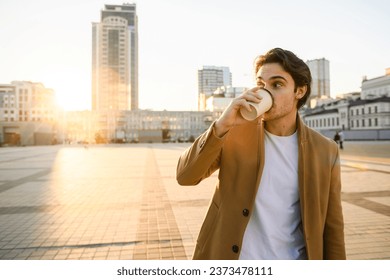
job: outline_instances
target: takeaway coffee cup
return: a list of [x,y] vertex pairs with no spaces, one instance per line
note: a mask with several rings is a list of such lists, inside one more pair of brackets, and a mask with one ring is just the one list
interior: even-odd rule
[[252,110],[250,111],[243,107],[239,110],[243,118],[250,121],[254,120],[272,108],[273,100],[271,93],[267,90],[263,88],[258,91],[258,93],[262,98],[263,99],[259,102],[261,103],[248,102]]

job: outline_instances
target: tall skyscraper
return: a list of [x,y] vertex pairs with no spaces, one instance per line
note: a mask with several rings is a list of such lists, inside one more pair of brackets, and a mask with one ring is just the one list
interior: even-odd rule
[[105,5],[104,10],[101,11],[101,22],[92,24],[92,110],[138,110],[138,30],[137,23],[136,4],[124,4],[122,5]]
[[330,97],[330,80],[329,61],[324,58],[320,59],[310,60],[306,62],[311,72],[312,78],[312,83],[310,99],[319,98],[323,96]]
[[214,91],[223,86],[232,86],[232,75],[228,67],[208,66],[203,66],[203,68],[198,71],[198,110],[202,111],[205,110],[206,105],[206,101],[209,97],[213,95]]

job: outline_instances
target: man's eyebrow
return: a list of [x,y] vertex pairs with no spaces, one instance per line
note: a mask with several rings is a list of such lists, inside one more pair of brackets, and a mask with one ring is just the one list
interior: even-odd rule
[[[281,76],[277,76],[279,75],[270,77],[269,81],[270,80],[281,79],[287,82],[287,79],[285,77]],[[263,80],[261,76],[257,76],[257,78],[255,79],[259,80]]]

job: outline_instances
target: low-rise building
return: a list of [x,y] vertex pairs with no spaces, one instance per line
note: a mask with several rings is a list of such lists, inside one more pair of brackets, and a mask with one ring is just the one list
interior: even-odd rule
[[361,98],[362,100],[371,99],[377,99],[375,98],[390,96],[390,68],[387,68],[384,76],[382,76],[375,78],[371,79],[367,79],[367,77],[363,77],[363,79],[361,89]]
[[378,97],[380,98],[361,100],[357,100],[350,103],[349,112],[349,128],[352,130],[383,129],[390,129],[390,97]]
[[210,113],[201,111],[161,111],[140,110],[136,111],[107,111],[95,112],[96,115],[91,118],[97,120],[91,126],[95,136],[95,141],[104,143],[111,142],[125,143],[140,142],[183,142],[192,141],[196,138],[208,128],[209,122],[208,123]]
[[306,108],[300,111],[303,118],[307,125],[319,131],[330,138],[337,130],[343,130],[347,140],[354,140],[365,139],[369,140],[390,139],[390,69],[387,69],[385,76],[370,79],[364,78],[362,82],[362,93],[355,92],[342,95],[337,99],[325,100],[319,101],[314,108]]
[[337,131],[343,130],[347,140],[373,139],[377,140],[390,139],[390,97],[382,97],[378,98],[365,100],[351,100],[343,99],[335,100],[331,103],[310,109],[301,110],[301,114],[306,124],[316,130],[329,137],[330,137]]
[[45,87],[42,83],[37,83],[26,81],[14,81],[9,84],[0,84],[0,145],[38,145],[54,143],[56,141],[58,110],[55,99],[55,94],[53,90]]

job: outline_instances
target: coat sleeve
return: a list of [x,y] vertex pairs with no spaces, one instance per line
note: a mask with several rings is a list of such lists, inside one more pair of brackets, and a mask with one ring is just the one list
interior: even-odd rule
[[222,138],[216,137],[214,129],[215,121],[207,131],[198,137],[194,142],[180,157],[177,166],[176,179],[180,185],[197,185],[199,182],[208,177],[219,168],[221,152],[226,134]]
[[344,226],[341,202],[341,189],[340,166],[340,162],[338,149],[336,146],[336,159],[333,165],[331,172],[331,184],[329,194],[328,210],[325,223],[324,234],[324,259],[333,260],[341,260],[346,259],[344,236]]

